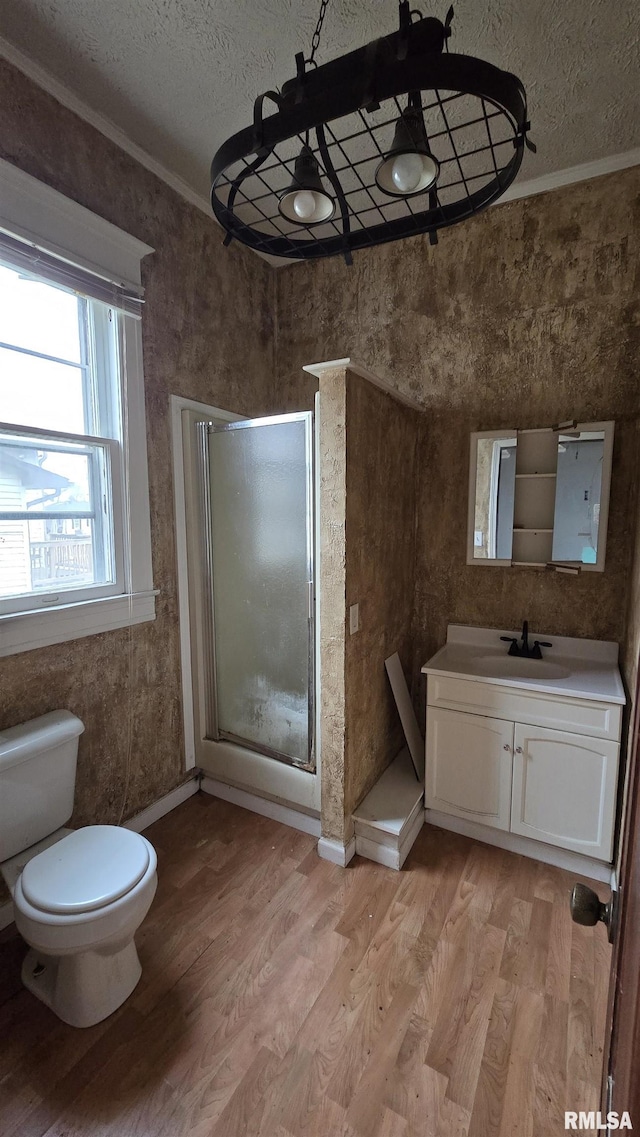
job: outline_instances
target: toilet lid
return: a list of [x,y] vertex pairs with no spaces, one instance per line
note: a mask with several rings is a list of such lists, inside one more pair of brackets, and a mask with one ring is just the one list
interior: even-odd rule
[[67,914],[92,911],[115,901],[134,887],[143,876],[149,865],[149,852],[146,842],[139,834],[117,826],[86,826],[73,832],[29,861],[22,872],[21,883],[23,895],[30,904],[44,912]]

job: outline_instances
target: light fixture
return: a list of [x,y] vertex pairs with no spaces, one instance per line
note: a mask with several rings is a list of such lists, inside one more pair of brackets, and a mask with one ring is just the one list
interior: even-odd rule
[[[303,260],[342,254],[349,263],[354,251],[426,232],[434,243],[439,230],[466,220],[499,199],[518,174],[526,147],[536,150],[529,138],[525,88],[516,76],[480,59],[448,51],[453,9],[449,8],[445,21],[420,15],[406,0],[399,0],[399,30],[319,67],[315,59],[328,0],[322,0],[309,60],[298,52],[295,77],[255,99],[252,125],[225,140],[214,156],[211,169],[213,213],[226,231],[225,245],[234,238],[264,254]],[[275,113],[264,116],[265,101],[275,104]]]
[[402,113],[397,122],[391,147],[375,171],[375,181],[380,190],[388,196],[397,197],[409,197],[426,192],[434,185],[441,167],[430,151],[422,111],[409,105]]
[[282,196],[279,203],[279,212],[285,219],[298,225],[313,226],[329,221],[335,213],[335,200],[325,191],[320,175],[317,161],[309,147],[305,143],[296,159],[292,183]]

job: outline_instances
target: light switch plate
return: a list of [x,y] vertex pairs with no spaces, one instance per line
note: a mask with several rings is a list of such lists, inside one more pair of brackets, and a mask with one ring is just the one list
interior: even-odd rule
[[359,604],[357,603],[350,606],[349,611],[349,618],[350,634],[353,634],[359,630]]

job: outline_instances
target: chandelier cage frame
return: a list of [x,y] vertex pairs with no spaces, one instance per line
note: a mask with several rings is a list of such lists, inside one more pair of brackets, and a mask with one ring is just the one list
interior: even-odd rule
[[[467,219],[494,203],[517,177],[525,147],[536,150],[530,138],[525,88],[518,77],[476,57],[448,52],[452,7],[444,22],[410,10],[407,0],[400,0],[400,30],[323,65],[296,55],[297,74],[278,91],[270,90],[255,99],[253,124],[230,137],[215,154],[211,167],[211,202],[214,215],[226,231],[225,245],[234,238],[262,254],[293,259],[314,259],[342,254],[350,264],[353,251],[428,232],[432,244],[437,242],[437,231]],[[440,168],[435,185],[416,195],[388,197],[375,182],[375,170],[386,157],[396,123],[410,105],[423,115],[430,149]],[[333,217],[324,224],[309,226],[287,220],[279,210],[279,201],[294,179],[296,158],[305,145],[312,153],[327,193],[337,203]],[[264,116],[267,99],[276,106],[276,113]]]

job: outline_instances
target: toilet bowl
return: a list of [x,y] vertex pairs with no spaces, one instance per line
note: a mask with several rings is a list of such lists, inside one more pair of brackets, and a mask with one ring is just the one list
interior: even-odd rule
[[21,971],[24,985],[68,1024],[79,1027],[92,1026],[114,1012],[132,992],[142,973],[133,937],[152,903],[157,884],[157,857],[151,844],[141,835],[119,826],[93,825],[73,831],[63,828],[73,812],[79,738],[84,730],[84,723],[68,710],[56,710],[0,732],[0,872],[12,894],[17,927],[30,948]]
[[28,860],[17,880],[13,896],[16,926],[30,948],[23,965],[22,979],[26,987],[65,1022],[76,1027],[88,1027],[111,1015],[133,991],[142,973],[133,937],[151,905],[157,886],[157,857],[152,845],[141,835],[118,826],[96,825],[75,830]]

